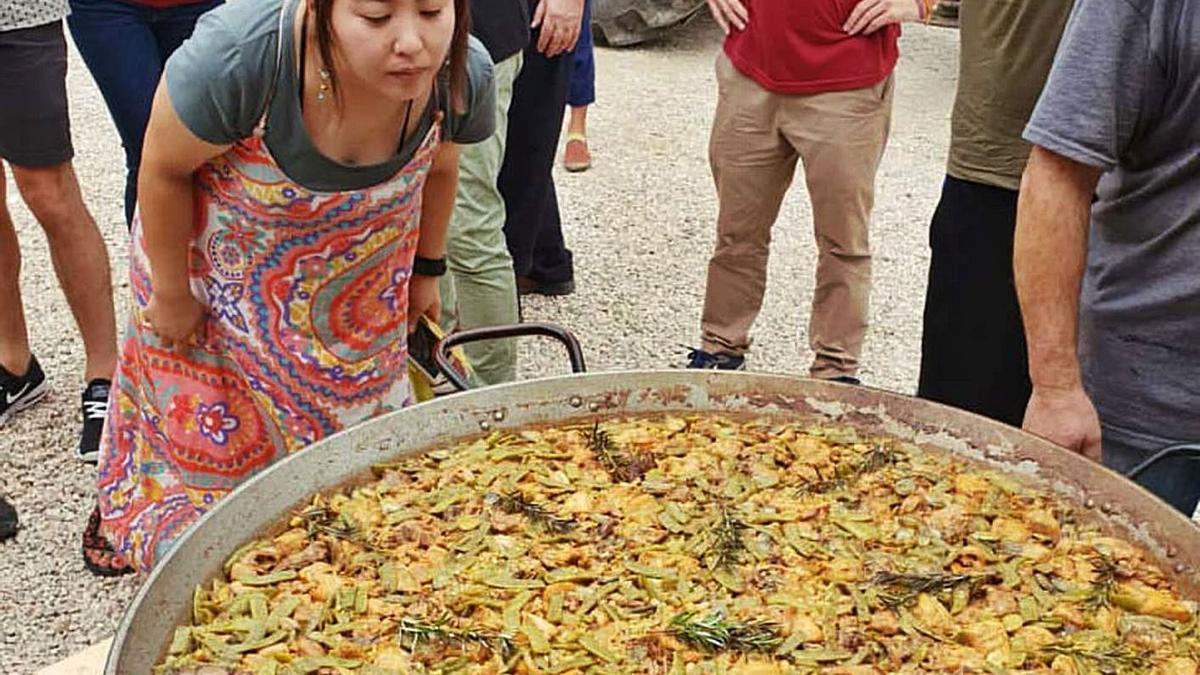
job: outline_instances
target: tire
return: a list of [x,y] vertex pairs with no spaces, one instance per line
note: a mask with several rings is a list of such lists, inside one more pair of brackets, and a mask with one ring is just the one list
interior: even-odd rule
[[704,0],[594,0],[593,11],[593,27],[596,39],[604,44],[617,47],[638,44],[657,37],[669,29],[685,22],[696,14],[706,4]]

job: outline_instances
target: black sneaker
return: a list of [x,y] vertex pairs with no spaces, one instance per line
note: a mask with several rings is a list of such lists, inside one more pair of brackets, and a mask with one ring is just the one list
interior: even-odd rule
[[698,349],[691,349],[688,353],[688,362],[685,367],[689,369],[707,369],[736,371],[745,369],[745,357],[726,353],[711,353]]
[[77,458],[82,462],[94,465],[98,463],[100,441],[108,411],[108,404],[111,381],[106,379],[96,379],[89,382],[82,395],[82,408],[83,424],[80,442],[77,451]]
[[13,414],[24,410],[35,404],[46,394],[48,389],[44,374],[35,357],[31,355],[29,364],[24,375],[18,377],[0,366],[0,426],[4,425]]
[[0,543],[8,540],[14,537],[17,533],[19,528],[17,510],[5,499],[0,496]]
[[829,381],[832,381],[855,386],[861,386],[862,382],[859,378],[846,375],[835,377]]
[[554,297],[560,297],[570,295],[575,292],[575,281],[569,280],[556,282],[539,280],[526,276],[516,276],[518,295],[528,295],[533,294]]

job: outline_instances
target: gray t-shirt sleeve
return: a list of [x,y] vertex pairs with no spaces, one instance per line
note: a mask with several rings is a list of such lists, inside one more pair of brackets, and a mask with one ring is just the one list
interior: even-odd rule
[[469,144],[481,142],[492,136],[496,129],[497,99],[492,60],[485,47],[477,38],[471,36],[469,43],[467,65],[467,84],[464,98],[465,108],[463,112],[447,115],[446,131],[449,141],[461,144]]
[[[166,62],[165,75],[169,96],[176,113],[185,126],[199,138],[210,143],[222,145],[233,143],[252,134],[263,113],[274,64],[274,54],[267,54],[274,46],[274,38],[247,41],[245,27],[233,27],[229,22],[231,11],[213,11],[199,18],[191,37],[182,44]],[[217,53],[223,58],[212,58]]]
[[1128,0],[1078,0],[1059,48],[1049,79],[1024,133],[1027,141],[1078,162],[1106,170],[1116,168],[1136,133],[1143,110],[1148,72],[1153,64],[1148,18]]

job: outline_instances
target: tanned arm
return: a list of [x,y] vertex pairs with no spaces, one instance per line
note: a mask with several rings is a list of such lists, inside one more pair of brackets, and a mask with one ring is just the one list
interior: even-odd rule
[[201,323],[205,307],[191,294],[189,272],[189,251],[194,229],[194,203],[193,172],[205,162],[224,153],[230,147],[210,144],[196,137],[180,120],[170,100],[164,78],[156,93],[146,134],[139,176],[139,208],[146,251],[150,264],[152,295],[145,314],[152,330],[168,344],[186,340]]
[[[422,193],[422,210],[420,218],[420,237],[416,254],[422,258],[439,259],[445,256],[447,232],[454,205],[458,182],[459,145],[445,141],[437,150]],[[419,317],[424,314],[436,322],[440,311],[440,298],[437,278],[414,275],[411,279],[409,293],[409,332],[415,330]]]
[[1086,261],[1091,200],[1102,171],[1035,146],[1023,177],[1019,200],[1014,249],[1014,272],[1028,345],[1030,374],[1034,389],[1025,416],[1024,429],[1099,462],[1101,454],[1099,421],[1095,408],[1083,389],[1077,350],[1079,295]]

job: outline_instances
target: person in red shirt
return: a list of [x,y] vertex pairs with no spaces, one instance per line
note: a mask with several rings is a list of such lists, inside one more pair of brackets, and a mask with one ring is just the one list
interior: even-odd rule
[[73,39],[102,94],[115,124],[125,150],[127,174],[124,202],[126,225],[132,223],[136,202],[138,173],[142,143],[150,113],[152,100],[166,61],[179,45],[190,36],[197,20],[207,11],[221,4],[223,0],[70,0],[71,13],[67,20]]
[[749,0],[708,0],[710,9],[727,36],[716,64],[719,94],[710,143],[710,160],[719,200],[716,247],[709,264],[700,349],[690,351],[688,368],[737,370],[744,368],[750,329],[760,309],[765,288],[770,233],[798,162],[802,162],[811,201],[819,256],[809,332],[810,347],[815,354],[810,376],[855,383],[866,327],[872,268],[867,230],[873,205],[875,175],[887,141],[891,116],[894,68],[898,58],[899,23],[927,18],[932,0]]

